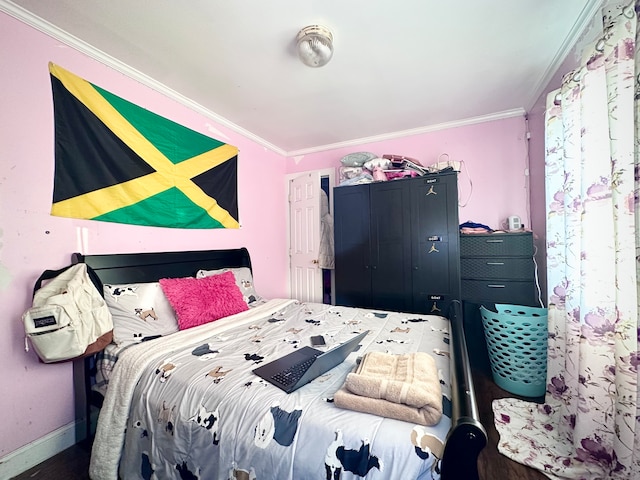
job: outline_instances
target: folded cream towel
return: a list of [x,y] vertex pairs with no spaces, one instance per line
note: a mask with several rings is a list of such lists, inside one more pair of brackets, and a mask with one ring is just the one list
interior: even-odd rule
[[334,396],[334,403],[340,407],[416,423],[423,425],[433,425],[438,423],[442,415],[442,392],[434,359],[429,354],[421,352],[403,355],[395,355],[378,352],[368,352],[363,358],[356,370],[348,375],[344,385]]

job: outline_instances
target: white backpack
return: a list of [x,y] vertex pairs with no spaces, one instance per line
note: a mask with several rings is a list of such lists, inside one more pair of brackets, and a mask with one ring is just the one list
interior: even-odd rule
[[[101,283],[95,273],[91,271],[93,282],[89,275],[87,264],[79,263],[56,271],[46,270],[35,283],[32,307],[25,312],[22,318],[26,334],[25,349],[29,351],[30,342],[42,362],[49,363],[71,360],[84,357],[103,349],[112,340],[113,324],[111,314],[102,296]],[[50,280],[43,286],[44,280]]]

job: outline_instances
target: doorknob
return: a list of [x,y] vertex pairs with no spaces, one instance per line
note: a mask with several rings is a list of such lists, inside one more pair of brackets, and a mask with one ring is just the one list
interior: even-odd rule
[[316,259],[314,259],[313,261],[312,259],[312,264],[316,265],[320,262]]

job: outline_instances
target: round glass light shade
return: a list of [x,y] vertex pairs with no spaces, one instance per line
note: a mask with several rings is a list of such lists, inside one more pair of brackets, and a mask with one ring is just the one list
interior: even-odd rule
[[328,63],[331,58],[333,53],[333,37],[331,32],[325,27],[318,25],[314,25],[303,28],[297,35],[297,44],[299,57],[304,64],[311,67],[320,67]]

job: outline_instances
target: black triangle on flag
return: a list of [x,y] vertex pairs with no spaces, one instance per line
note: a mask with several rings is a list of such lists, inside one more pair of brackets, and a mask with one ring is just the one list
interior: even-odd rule
[[142,159],[105,125],[98,117],[73,95],[64,86],[56,77],[51,75],[55,116],[55,170],[53,199],[54,203],[106,187],[122,183],[154,172],[153,168]]
[[224,209],[238,222],[237,183],[237,162],[238,160],[237,155],[217,166],[193,178],[192,181],[208,195],[216,200],[219,205]]

